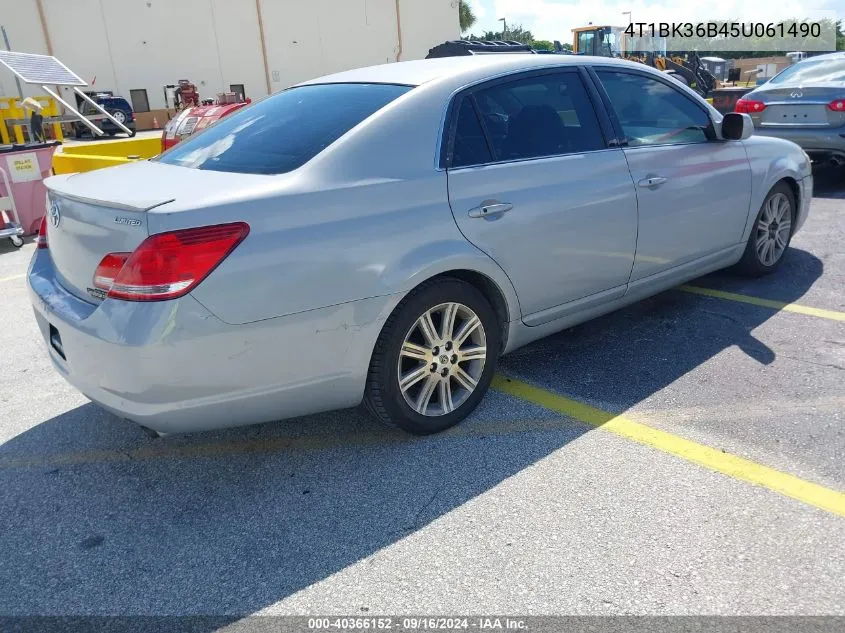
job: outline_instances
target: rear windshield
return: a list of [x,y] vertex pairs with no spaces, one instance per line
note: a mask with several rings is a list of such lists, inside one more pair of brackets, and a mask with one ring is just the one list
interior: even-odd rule
[[845,85],[845,56],[835,59],[806,60],[789,67],[771,79],[769,83],[776,84],[804,85],[814,82],[818,83],[841,82]]
[[278,174],[291,171],[301,166],[356,125],[401,95],[410,90],[410,86],[386,84],[324,84],[296,87],[279,93],[221,119],[202,133],[185,140],[156,159],[162,163],[207,170],[256,174]]

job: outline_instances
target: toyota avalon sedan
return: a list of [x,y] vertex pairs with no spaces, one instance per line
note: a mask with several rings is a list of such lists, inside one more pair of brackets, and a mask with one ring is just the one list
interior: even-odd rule
[[736,104],[736,112],[748,113],[752,118],[757,133],[787,139],[800,145],[815,161],[830,163],[837,166],[845,165],[845,52],[812,57],[788,67],[768,82],[743,96]]
[[748,115],[721,115],[685,86],[643,65],[612,59],[575,56],[509,55],[434,59],[358,69],[306,82],[246,107],[153,160],[48,180],[49,210],[27,278],[36,319],[54,367],[84,394],[110,411],[159,432],[183,432],[268,421],[365,403],[376,418],[416,434],[434,433],[458,423],[474,409],[488,388],[499,356],[542,337],[715,270],[734,265],[751,276],[772,272],[783,262],[791,237],[807,217],[813,182],[807,156],[791,141],[754,136]]

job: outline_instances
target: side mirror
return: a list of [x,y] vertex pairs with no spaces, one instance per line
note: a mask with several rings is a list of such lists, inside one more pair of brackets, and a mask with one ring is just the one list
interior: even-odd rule
[[724,115],[721,125],[721,134],[723,139],[728,140],[744,140],[752,136],[754,129],[754,125],[752,119],[748,114],[742,113],[731,112]]

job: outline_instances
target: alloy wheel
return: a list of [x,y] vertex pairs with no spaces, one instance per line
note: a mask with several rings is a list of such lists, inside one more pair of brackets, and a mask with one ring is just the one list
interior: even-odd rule
[[475,390],[484,370],[486,359],[486,335],[482,322],[476,313],[464,304],[451,302],[437,305],[424,312],[415,322],[405,336],[399,355],[397,372],[400,390],[408,406],[419,414],[427,416],[438,416],[450,413],[462,405]]
[[772,266],[780,259],[787,248],[791,231],[792,218],[789,198],[783,193],[777,193],[768,199],[759,218],[756,226],[755,243],[755,248],[758,259],[764,266]]

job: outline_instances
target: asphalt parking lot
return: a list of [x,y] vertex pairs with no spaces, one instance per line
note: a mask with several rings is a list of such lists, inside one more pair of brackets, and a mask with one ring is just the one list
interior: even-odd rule
[[0,612],[4,615],[221,615],[234,621],[251,614],[572,614],[845,615],[845,171],[820,170],[809,219],[776,276],[751,281],[719,273],[533,344],[502,359],[496,386],[469,421],[449,432],[422,440],[384,429],[356,409],[228,431],[152,439],[137,427],[103,412],[66,384],[51,367],[31,315],[23,278],[34,244],[17,251],[0,241]]

